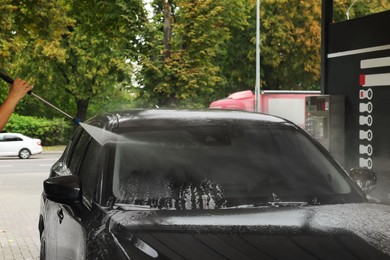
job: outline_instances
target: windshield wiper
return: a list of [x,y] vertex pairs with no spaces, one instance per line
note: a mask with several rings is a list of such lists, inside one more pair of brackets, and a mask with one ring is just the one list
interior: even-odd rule
[[259,208],[265,208],[284,207],[301,207],[309,205],[309,203],[308,202],[298,201],[268,201],[270,202],[265,202],[250,204],[246,204],[234,206],[224,207],[220,209],[240,209]]
[[274,207],[300,207],[310,205],[318,205],[320,204],[317,199],[317,197],[314,197],[311,202],[303,201],[282,201],[277,194],[273,192],[272,195],[272,201],[266,203]]
[[127,211],[130,210],[156,210],[150,207],[152,206],[148,205],[142,205],[128,204],[116,203],[115,206],[116,209],[119,209]]
[[271,202],[267,202],[267,204],[271,205],[273,207],[297,207],[306,206],[310,203],[307,202],[295,201],[275,201]]

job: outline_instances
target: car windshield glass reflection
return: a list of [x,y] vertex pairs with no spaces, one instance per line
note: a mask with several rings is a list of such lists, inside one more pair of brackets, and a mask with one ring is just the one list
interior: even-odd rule
[[116,143],[115,148],[115,160],[113,172],[113,191],[117,203],[145,206],[158,209],[215,209],[245,205],[257,206],[263,203],[287,201],[303,201],[316,204],[349,202],[355,193],[338,168],[312,143],[301,133],[292,127],[268,126],[252,126],[227,129],[217,127],[195,127],[179,129],[156,129],[152,131],[139,131],[125,133],[126,137],[135,142],[127,143]]

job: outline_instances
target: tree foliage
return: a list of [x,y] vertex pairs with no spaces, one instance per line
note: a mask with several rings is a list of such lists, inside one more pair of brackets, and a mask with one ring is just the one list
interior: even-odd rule
[[[27,0],[16,1],[10,0],[2,0],[0,7],[1,14],[0,19],[1,36],[0,39],[0,68],[10,64],[10,70],[15,69],[10,62],[14,62],[23,57],[23,53],[32,49],[25,49],[32,41],[36,43],[35,48],[41,48],[46,55],[50,55],[53,53],[59,52],[61,35],[66,34],[66,26],[72,22],[70,18],[66,15],[69,7],[64,0],[29,1]],[[65,52],[55,54],[59,57],[64,57]]]
[[41,56],[43,61],[39,65],[39,70],[42,74],[42,78],[50,72],[51,77],[48,82],[43,81],[42,84],[50,84],[50,88],[54,88],[59,92],[64,91],[73,98],[77,108],[76,117],[82,120],[86,118],[88,106],[93,99],[99,102],[110,102],[110,96],[124,86],[131,84],[132,61],[136,59],[139,48],[139,39],[144,21],[144,13],[143,6],[140,0],[124,1],[76,1],[72,2],[68,16],[74,20],[74,24],[68,26],[68,33],[62,36],[61,47],[65,54],[65,59],[49,56],[39,50],[34,56]]
[[[55,57],[64,60],[65,54],[61,46],[62,35],[67,33],[67,26],[74,22],[66,15],[69,10],[69,5],[63,0],[32,1],[24,0],[19,1],[3,0],[0,6],[1,13],[0,20],[0,67],[6,70],[12,77],[23,77],[30,83],[35,85],[38,76],[35,72],[39,67],[41,57],[34,54],[38,51],[49,57]],[[52,116],[47,112],[46,107],[32,98],[24,98],[17,107],[17,112],[28,115],[34,114],[39,115]],[[1,82],[0,95],[3,100],[8,92],[8,84]],[[62,96],[58,93],[53,100],[57,104]],[[35,88],[38,94],[42,92],[40,87]],[[45,77],[51,77],[46,74]]]
[[190,1],[186,0],[178,0],[166,3],[165,8],[169,7],[172,13],[172,35],[170,45],[164,44],[164,26],[161,17],[162,6],[155,3],[156,15],[150,30],[150,34],[147,40],[150,50],[142,57],[142,75],[140,84],[144,87],[141,91],[141,96],[153,104],[165,106],[199,106],[203,98],[213,93],[224,80],[217,62],[226,52],[226,45],[231,36],[229,26],[241,26],[246,23],[246,18],[233,15],[244,9],[243,1],[201,0]]
[[[311,0],[300,1],[296,0],[261,0],[261,26],[260,30],[261,40],[261,82],[262,88],[275,90],[280,89],[319,89],[320,70],[321,16],[321,1]],[[249,23],[243,28],[231,30],[232,36],[227,45],[227,54],[221,64],[223,74],[227,80],[224,86],[225,95],[237,91],[248,89],[254,89],[255,81],[255,58],[256,0],[247,0],[246,4],[248,11],[244,11],[239,15],[247,15]],[[390,10],[390,2],[386,0],[370,1],[334,0],[334,11],[335,21],[346,20],[346,12],[351,5],[350,14],[350,19],[383,11]]]
[[261,11],[262,22],[261,33],[261,49],[263,77],[262,79],[264,87],[270,89],[299,89],[317,84],[320,76],[320,41],[321,29],[320,25],[321,5],[320,1],[314,0],[299,1],[283,0],[274,1],[273,0],[262,1],[263,7]]
[[[143,70],[140,84],[145,87],[141,90],[141,97],[155,104],[167,106],[193,104],[198,102],[203,106],[216,97],[225,96],[229,93],[241,90],[254,88],[255,78],[255,44],[256,22],[256,0],[220,1],[190,1],[182,0],[169,2],[173,10],[171,47],[169,58],[166,57],[166,47],[163,43],[164,35],[162,15],[163,9],[160,1],[156,1],[154,5],[156,14],[149,28],[152,28],[149,44],[150,50],[143,58]],[[321,3],[314,0],[299,1],[285,0],[262,0],[261,5],[261,77],[263,89],[301,89],[319,85],[320,67],[320,21]]]
[[351,19],[357,18],[368,15],[385,11],[390,9],[390,1],[386,0],[365,1],[347,0],[334,0],[334,21],[337,22],[347,20],[348,18]]
[[[21,73],[14,73],[24,77],[37,86],[34,91],[41,93],[55,104],[65,105],[71,113],[82,120],[86,119],[89,102],[110,102],[110,97],[123,88],[131,84],[132,64],[136,59],[141,48],[139,35],[142,35],[142,29],[144,22],[144,8],[141,0],[123,1],[98,1],[77,1],[66,0],[57,2],[53,8],[46,8],[47,3],[39,2],[34,5],[36,13],[40,10],[47,13],[45,24],[55,24],[60,17],[65,16],[62,30],[49,31],[46,36],[42,36],[38,29],[37,37],[32,37],[28,44],[25,44],[23,52],[15,64]],[[43,106],[35,101],[30,101],[32,105]],[[31,114],[26,105],[23,113]],[[41,25],[35,24],[34,28]],[[52,35],[49,39],[47,35]]]
[[[151,2],[154,11],[147,20],[143,0],[49,0],[43,1],[15,0],[1,0],[0,35],[0,67],[6,67],[11,75],[25,78],[35,86],[35,92],[70,114],[83,119],[91,112],[108,109],[124,108],[126,103],[138,104],[142,106],[195,107],[207,106],[211,101],[237,91],[254,88],[255,72],[256,0],[155,0]],[[261,0],[261,83],[263,89],[304,89],[319,88],[320,64],[320,22],[321,0]],[[390,2],[386,0],[369,1],[335,0],[334,21],[346,20],[347,9],[351,19],[365,15],[390,9]],[[16,111],[24,115],[59,116],[58,112],[31,98],[24,98]],[[8,88],[0,88],[0,96],[5,97]],[[134,85],[134,75],[138,77]],[[122,103],[116,106],[114,101]],[[134,101],[135,92],[138,98]]]
[[39,117],[23,116],[17,114],[13,114],[10,119],[4,130],[6,132],[21,133],[34,138],[38,138],[42,140],[42,145],[53,145],[66,144],[71,132],[72,132],[73,128],[69,123],[70,122],[65,122],[63,118],[59,119],[54,119],[49,120],[43,117]]
[[256,44],[255,39],[256,21],[255,0],[243,1],[244,6],[241,11],[241,15],[245,18],[246,23],[239,26],[230,26],[229,28],[231,35],[224,51],[224,55],[219,57],[218,64],[221,69],[222,76],[225,80],[216,93],[219,97],[226,96],[227,94],[242,90],[246,90],[252,88],[255,84],[255,74],[256,70],[255,65],[255,52]]

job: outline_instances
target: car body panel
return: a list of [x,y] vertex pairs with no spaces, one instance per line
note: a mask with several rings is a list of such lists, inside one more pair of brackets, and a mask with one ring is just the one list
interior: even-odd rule
[[52,249],[46,251],[45,259],[83,259],[85,241],[82,241],[84,237],[83,231],[83,227],[80,225],[63,205],[46,200],[45,233],[46,237],[44,242],[46,247]]

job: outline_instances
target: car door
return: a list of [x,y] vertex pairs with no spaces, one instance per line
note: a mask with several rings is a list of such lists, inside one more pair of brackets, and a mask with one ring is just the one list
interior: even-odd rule
[[18,155],[23,143],[23,139],[15,135],[9,134],[5,135],[4,135],[1,141],[1,153],[0,155]]
[[[79,143],[73,153],[74,158],[70,160],[69,168],[71,172],[79,177],[81,184],[83,197],[82,204],[75,210],[68,206],[60,205],[57,214],[57,256],[61,259],[83,259],[86,254],[86,248],[88,236],[94,226],[96,226],[95,219],[96,212],[92,212],[93,202],[96,191],[100,186],[96,184],[102,169],[99,162],[104,158],[99,158],[101,146],[85,132],[81,135]],[[79,159],[79,163],[75,162]]]
[[[48,200],[44,194],[43,194],[42,198],[40,222],[39,223],[39,229],[41,233],[41,258],[46,259],[57,259],[57,231],[56,229],[58,225],[57,221],[59,221],[57,213],[62,209],[59,204],[52,201]],[[78,128],[73,135],[60,159],[52,166],[50,173],[49,178],[71,174],[68,168],[68,164],[73,150],[77,143],[82,130],[81,128]]]
[[[84,203],[81,205],[68,206],[48,200],[46,200],[45,205],[46,218],[45,227],[46,259],[84,259],[85,251],[85,244],[86,234],[84,226],[83,211],[88,210]],[[72,142],[73,149],[69,153],[69,158],[65,159],[65,164],[57,174],[76,174],[84,158],[85,153],[91,138],[87,133],[83,131],[80,137]]]
[[[85,254],[86,237],[85,226],[85,220],[81,218],[86,215],[83,211],[90,211],[89,206],[83,202],[80,206],[80,209],[76,210],[68,206],[59,204],[59,207],[57,213],[57,217],[58,221],[56,222],[57,238],[57,259],[82,259]],[[87,132],[83,131],[69,159],[68,167],[71,174],[76,176],[84,160],[85,155],[91,139],[90,135]]]
[[4,139],[5,135],[4,134],[0,134],[0,156],[2,155],[6,155],[5,151],[8,149]]

